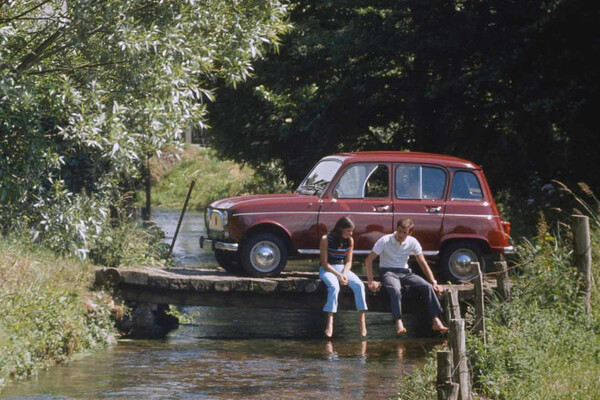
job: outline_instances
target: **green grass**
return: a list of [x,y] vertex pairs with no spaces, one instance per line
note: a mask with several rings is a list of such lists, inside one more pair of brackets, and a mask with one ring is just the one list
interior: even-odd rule
[[[230,161],[219,161],[210,150],[187,146],[181,154],[165,151],[160,159],[155,157],[151,160],[152,190],[152,203],[153,207],[174,208],[181,208],[185,200],[191,182],[194,178],[196,182],[188,207],[192,209],[200,210],[216,199],[243,194],[253,175],[253,171],[246,167],[242,167]],[[138,199],[144,199],[144,193],[138,193]]]
[[23,240],[0,238],[0,388],[10,381],[33,375],[39,369],[68,359],[72,354],[106,345],[114,333],[111,312],[112,299],[104,293],[92,293],[89,288],[93,279],[93,265],[74,260],[57,257],[53,252],[30,248]]
[[[152,207],[175,208],[180,209],[183,205],[192,180],[196,181],[189,205],[189,209],[201,210],[212,201],[223,198],[256,193],[274,193],[286,190],[286,184],[279,169],[274,166],[267,166],[259,172],[249,167],[240,165],[230,161],[218,159],[212,150],[186,145],[181,152],[167,149],[163,151],[161,157],[151,157],[150,164],[152,188]],[[141,191],[137,193],[137,205],[145,204],[145,193]]]

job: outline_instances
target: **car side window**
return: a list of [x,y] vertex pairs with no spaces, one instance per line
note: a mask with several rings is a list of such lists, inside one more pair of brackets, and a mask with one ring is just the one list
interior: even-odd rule
[[442,169],[433,167],[423,167],[422,172],[422,191],[423,199],[442,199],[444,196],[444,192],[446,184],[446,173]]
[[339,198],[387,197],[389,192],[389,173],[387,165],[381,164],[361,164],[351,165],[344,173],[340,179],[334,191]]
[[396,197],[400,199],[439,199],[443,198],[446,184],[446,173],[440,168],[426,166],[405,164],[397,165],[395,179]]
[[466,171],[457,171],[454,175],[451,192],[451,199],[456,200],[483,200],[483,193],[478,180],[474,173]]

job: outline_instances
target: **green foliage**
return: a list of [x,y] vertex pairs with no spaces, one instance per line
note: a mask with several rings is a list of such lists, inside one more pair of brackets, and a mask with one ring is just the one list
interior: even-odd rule
[[58,257],[47,251],[33,250],[22,244],[20,239],[9,238],[0,240],[0,388],[10,380],[33,375],[38,369],[56,362],[65,361],[71,354],[106,345],[114,333],[113,322],[111,318],[111,299],[106,295],[99,293],[92,293],[88,290],[93,278],[93,269],[91,265]]
[[[178,141],[183,131],[193,125],[204,127],[206,123],[206,103],[213,100],[212,86],[217,78],[234,85],[247,78],[252,69],[250,62],[268,46],[277,44],[277,35],[286,29],[286,6],[277,0],[210,0],[199,2],[188,0],[162,2],[150,1],[32,0],[0,3],[0,226],[4,233],[24,227],[51,243],[55,234],[69,243],[51,245],[69,253],[84,255],[89,251],[90,237],[96,235],[110,206],[118,204],[123,193],[134,189],[141,165],[147,154],[156,151],[168,143]],[[99,211],[91,220],[80,217],[93,208]]]
[[420,368],[416,368],[409,373],[401,377],[400,378],[400,390],[397,397],[394,397],[395,400],[428,400],[436,398],[435,379],[436,381],[436,362],[434,358],[429,355],[424,366]]
[[113,224],[103,231],[90,250],[90,260],[97,264],[111,267],[126,266],[163,266],[170,246],[162,241],[163,233],[157,227],[141,225],[133,221],[125,219],[116,224]]
[[[568,225],[559,223],[554,230],[546,223],[542,213],[537,227],[538,231],[533,240],[524,240],[520,246],[518,267],[512,281],[513,300],[503,303],[496,297],[486,304],[486,346],[478,335],[467,334],[467,349],[473,377],[473,390],[484,398],[501,400],[522,399],[600,399],[599,375],[597,366],[600,361],[600,294],[596,287],[592,293],[592,312],[589,316],[585,314],[584,301],[580,292],[581,277],[574,265],[572,247]],[[590,201],[578,196],[575,199],[582,209],[589,211],[593,221],[597,220],[597,200],[591,191],[586,191]],[[415,371],[415,381],[424,385],[430,390],[434,389],[434,368]],[[594,266],[600,259],[600,230],[594,222],[592,231],[592,257]],[[600,270],[593,267],[593,280],[599,282]],[[420,393],[416,398],[428,398]],[[400,395],[406,392],[403,385]],[[412,382],[408,379],[409,389]]]
[[[281,51],[256,64],[256,76],[235,90],[224,88],[218,90],[218,102],[211,104],[213,141],[223,155],[255,165],[279,159],[289,180],[298,182],[316,160],[330,153],[348,150],[407,149],[463,156],[483,166],[495,190],[508,189],[524,195],[556,178],[571,182],[585,179],[595,188],[600,187],[600,176],[589,173],[600,145],[594,104],[598,102],[599,61],[589,57],[589,49],[599,48],[599,37],[595,31],[600,12],[600,5],[579,0],[538,0],[525,2],[500,0],[470,1],[409,0],[400,2],[293,0],[289,17],[295,28],[282,38]],[[514,207],[524,207],[525,198]]]
[[[251,193],[275,193],[284,191],[286,187],[281,171],[276,165],[268,166],[257,171],[245,166],[241,166],[233,162],[219,160],[212,150],[198,148],[193,146],[185,146],[182,154],[175,149],[162,152],[160,157],[152,157],[150,167],[153,184],[152,189],[152,206],[180,209],[183,205],[192,179],[197,180],[188,207],[192,209],[203,210],[206,205],[217,199],[236,196]],[[145,193],[139,191],[137,195],[139,205],[144,204]]]

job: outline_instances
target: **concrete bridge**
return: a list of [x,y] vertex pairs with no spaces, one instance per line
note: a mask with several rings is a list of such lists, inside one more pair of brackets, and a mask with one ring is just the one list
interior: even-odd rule
[[[112,288],[115,295],[123,300],[133,308],[131,320],[124,329],[131,332],[132,337],[160,337],[176,326],[176,321],[164,314],[169,305],[275,309],[302,309],[320,311],[325,303],[326,295],[326,287],[315,272],[284,272],[279,277],[269,278],[257,278],[233,276],[216,270],[205,270],[178,268],[166,269],[140,267],[138,268],[101,268],[96,270],[96,286]],[[384,289],[372,294],[367,287],[367,303],[370,311],[390,312],[389,297]],[[406,301],[403,305],[407,326],[421,331],[416,319],[422,312],[419,305]],[[339,310],[355,310],[352,291],[347,287],[342,287],[339,298]],[[459,285],[443,285],[445,289],[458,292],[459,300],[468,300],[472,295],[472,284],[461,284]],[[485,282],[488,289],[495,286],[495,282]]]

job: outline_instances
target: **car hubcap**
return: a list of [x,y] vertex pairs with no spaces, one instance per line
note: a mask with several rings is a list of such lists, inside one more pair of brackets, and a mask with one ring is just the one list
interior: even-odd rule
[[450,269],[452,274],[458,279],[462,279],[464,280],[469,279],[475,275],[475,271],[472,263],[478,261],[477,255],[472,251],[468,249],[460,249],[455,251],[450,258]]
[[279,264],[281,257],[279,249],[274,243],[267,241],[261,241],[254,245],[251,251],[250,257],[253,267],[257,270],[263,272],[269,272],[275,269]]

